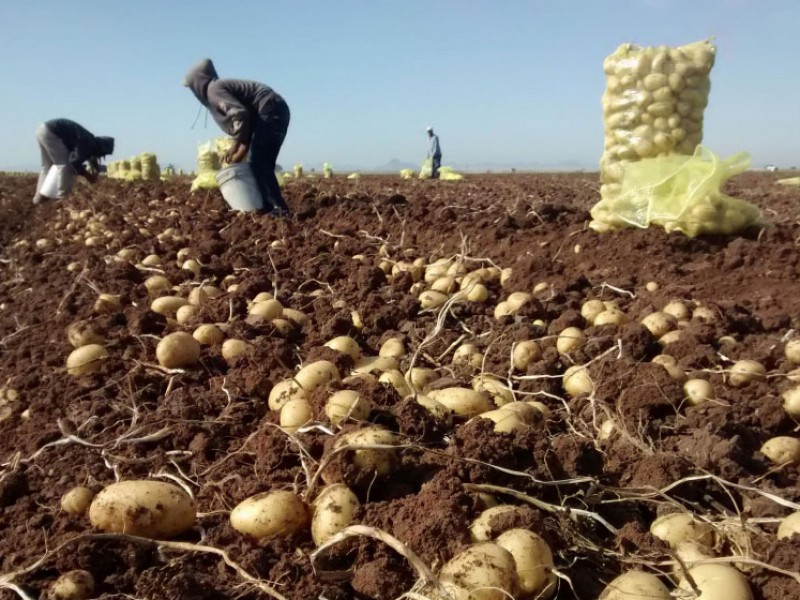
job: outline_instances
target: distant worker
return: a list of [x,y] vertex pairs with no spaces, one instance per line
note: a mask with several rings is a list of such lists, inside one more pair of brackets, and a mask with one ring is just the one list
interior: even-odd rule
[[205,59],[198,63],[189,71],[184,80],[184,85],[190,88],[199,101],[208,109],[219,126],[230,136],[234,138],[234,144],[223,160],[229,164],[243,162],[249,153],[249,162],[263,199],[262,212],[275,216],[289,215],[289,209],[282,196],[275,172],[277,158],[287,133],[290,119],[290,111],[284,99],[268,86],[254,81],[235,79],[220,79],[211,60]]
[[438,135],[435,134],[432,127],[428,127],[427,131],[430,143],[428,156],[432,161],[432,173],[431,177],[434,179],[439,179],[439,169],[441,165],[441,152]]
[[61,118],[47,121],[39,126],[35,135],[41,150],[41,169],[33,202],[36,205],[46,198],[41,192],[48,174],[53,166],[61,167],[58,171],[59,176],[55,193],[49,193],[48,197],[64,198],[71,193],[76,175],[82,176],[92,183],[97,181],[100,170],[99,160],[114,152],[114,137],[95,136],[79,124],[69,119]]

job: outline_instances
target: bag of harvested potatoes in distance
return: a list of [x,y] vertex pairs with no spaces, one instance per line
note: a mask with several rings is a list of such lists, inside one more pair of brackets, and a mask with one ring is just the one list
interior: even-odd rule
[[208,142],[198,147],[198,172],[191,185],[192,192],[198,189],[215,189],[219,187],[216,178],[216,174],[220,168],[220,162],[219,155],[212,148],[212,143]]

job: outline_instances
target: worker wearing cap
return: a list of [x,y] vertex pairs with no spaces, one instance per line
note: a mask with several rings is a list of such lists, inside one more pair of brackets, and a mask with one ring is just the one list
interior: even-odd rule
[[40,125],[35,135],[41,151],[41,169],[33,202],[37,204],[46,198],[41,193],[44,182],[53,166],[62,167],[59,171],[59,179],[55,198],[63,198],[71,193],[76,175],[82,176],[92,183],[97,181],[100,170],[99,160],[106,156],[112,154],[114,149],[114,137],[95,136],[79,124],[69,119],[59,118],[50,120]]
[[428,127],[427,130],[430,145],[429,148],[428,156],[432,161],[432,179],[439,179],[439,169],[441,165],[441,152],[438,135],[435,134],[432,127]]
[[211,60],[205,59],[195,65],[187,74],[183,83],[190,88],[202,105],[208,108],[217,124],[234,139],[234,146],[223,159],[229,164],[240,163],[249,155],[249,162],[263,199],[262,211],[274,216],[286,215],[290,211],[282,196],[275,173],[277,158],[288,129],[290,118],[290,111],[284,99],[268,86],[254,81],[234,79],[220,79]]

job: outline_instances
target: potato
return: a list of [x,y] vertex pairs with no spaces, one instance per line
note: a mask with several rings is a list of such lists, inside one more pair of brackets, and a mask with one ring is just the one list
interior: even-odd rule
[[462,344],[454,352],[452,361],[454,365],[465,366],[471,366],[478,369],[482,366],[484,355],[472,344]]
[[501,504],[488,508],[479,514],[477,518],[470,524],[470,538],[472,542],[490,541],[494,536],[491,525],[491,520],[501,514],[515,511],[519,507],[512,505],[504,504]]
[[283,308],[283,318],[287,319],[299,327],[301,327],[309,321],[309,317],[304,313],[298,310],[289,308]]
[[289,536],[307,527],[309,520],[308,510],[305,504],[296,494],[286,491],[275,491],[258,494],[246,499],[237,505],[230,513],[230,524],[237,531],[258,540]]
[[400,396],[404,398],[413,394],[413,392],[402,374],[399,370],[391,370],[382,373],[378,379],[379,382],[390,385],[395,389]]
[[714,399],[715,395],[713,387],[711,383],[702,379],[690,379],[685,382],[683,386],[684,392],[689,403],[696,406],[708,400]]
[[507,600],[516,595],[518,586],[515,563],[512,555],[502,547],[492,542],[480,542],[467,548],[455,556],[442,567],[439,576],[440,581],[444,588],[455,592],[454,599],[459,600]]
[[682,320],[686,320],[690,318],[690,314],[689,309],[685,303],[681,301],[672,301],[663,308],[661,312],[674,318],[679,321]]
[[250,315],[257,316],[269,321],[283,317],[283,305],[275,299],[257,302],[251,305],[248,311]]
[[800,439],[787,436],[778,436],[768,440],[761,447],[760,452],[777,465],[795,463],[800,461]]
[[[529,405],[537,410],[543,417],[545,421],[552,419],[552,412],[546,405],[541,402],[537,401],[527,401],[523,403]],[[505,408],[509,409],[510,405],[507,405]]]
[[156,295],[160,293],[172,289],[172,284],[164,275],[153,275],[145,280],[144,284],[147,291],[150,295]]
[[677,366],[677,362],[675,358],[669,355],[660,354],[654,357],[651,361],[652,363],[659,364],[666,367],[669,366]]
[[709,307],[705,306],[698,306],[693,310],[692,315],[692,320],[699,320],[707,323],[711,323],[717,320],[717,315],[715,311]]
[[650,527],[651,534],[669,544],[673,549],[683,542],[694,542],[706,546],[711,546],[714,542],[714,529],[710,524],[696,520],[691,513],[677,512],[662,516],[654,520]]
[[517,411],[508,411],[501,409],[495,409],[480,414],[477,418],[484,418],[492,421],[494,424],[493,431],[500,433],[509,433],[526,429],[528,425]]
[[89,344],[75,349],[69,355],[66,362],[67,372],[73,376],[78,376],[95,372],[100,369],[103,360],[107,359],[109,355],[106,349],[101,344]]
[[526,371],[529,365],[534,362],[540,360],[542,356],[542,352],[538,344],[532,340],[527,340],[515,344],[512,351],[512,363],[515,370],[522,371]]
[[670,592],[657,576],[640,571],[629,571],[612,580],[601,594],[598,600],[671,600]]
[[531,300],[532,295],[526,292],[515,292],[507,296],[509,297],[505,300],[510,310],[514,313],[518,312],[525,304]]
[[[689,569],[689,573],[700,593],[696,600],[752,600],[752,593],[746,579],[736,568],[723,564],[700,564]],[[688,591],[693,587],[686,578],[680,582],[680,589]]]
[[556,591],[556,577],[552,571],[555,567],[551,550],[549,546],[539,535],[524,529],[511,529],[498,536],[495,543],[508,551],[513,556],[521,595],[534,597],[543,600],[551,596]]
[[442,403],[427,396],[419,394],[415,397],[415,401],[433,415],[434,417],[443,421],[448,428],[452,425],[452,419],[453,411],[448,408]]
[[175,321],[180,325],[184,325],[186,324],[197,315],[199,311],[198,307],[190,304],[187,304],[177,309],[175,316]]
[[587,341],[583,331],[576,327],[568,327],[561,332],[558,337],[556,343],[556,347],[559,354],[568,354],[580,348]]
[[195,287],[190,290],[188,297],[189,304],[198,307],[202,306],[208,299],[208,295],[203,287]]
[[800,534],[800,512],[795,512],[782,519],[777,530],[777,539],[788,539],[795,535]]
[[482,303],[487,301],[489,297],[489,292],[485,285],[480,283],[476,283],[470,287],[467,293],[467,300],[471,302]]
[[319,546],[353,522],[354,515],[360,505],[357,497],[346,485],[338,483],[329,485],[322,489],[312,505],[313,515],[311,521],[311,533],[315,544]]
[[[536,424],[539,420],[540,415],[544,418],[544,414],[540,408],[532,403],[513,401],[502,406],[502,410],[516,413],[525,424],[531,425]],[[549,410],[545,409],[545,410],[549,415]]]
[[649,281],[645,286],[646,291],[653,293],[657,291],[660,287],[658,283],[654,281]]
[[789,416],[795,419],[800,419],[800,386],[795,387],[785,391],[782,395],[784,403],[783,405],[784,409]]
[[194,500],[181,488],[171,483],[148,480],[126,480],[108,485],[94,498],[89,509],[89,516],[92,526],[105,532],[120,533],[154,539],[168,539],[184,533],[195,524],[196,512]]
[[729,383],[734,387],[740,387],[752,381],[765,378],[766,374],[766,370],[763,365],[753,360],[740,360],[732,366],[728,379]]
[[234,359],[247,353],[252,347],[248,342],[238,339],[228,339],[222,344],[221,353],[224,359],[229,363],[234,360]]
[[281,318],[270,320],[271,325],[277,330],[280,335],[285,337],[289,335],[294,329],[295,325],[291,321]]
[[403,341],[399,338],[390,338],[383,343],[379,351],[379,357],[387,357],[399,359],[406,355],[406,350]]
[[202,324],[195,329],[192,335],[200,344],[210,346],[221,344],[224,340],[224,334],[215,324]]
[[88,488],[84,486],[77,486],[72,488],[62,496],[60,503],[62,510],[73,516],[81,516],[85,514],[89,507],[95,494]]
[[349,446],[353,447],[352,462],[359,469],[382,476],[388,475],[396,466],[398,459],[398,451],[393,448],[371,448],[362,446],[385,445],[397,445],[399,441],[396,435],[390,431],[377,426],[370,426],[341,435],[334,444],[334,450]]
[[325,343],[324,346],[335,350],[351,357],[356,362],[361,356],[361,349],[358,343],[351,336],[338,336]]
[[598,315],[607,310],[603,302],[599,300],[593,299],[585,302],[581,307],[581,314],[588,323],[593,323],[595,319]]
[[260,292],[253,298],[252,302],[253,304],[270,300],[274,300],[274,295],[268,292]]
[[294,379],[300,386],[304,390],[309,394],[319,387],[326,385],[331,381],[336,381],[340,380],[340,375],[335,365],[329,361],[319,360],[306,365],[300,369],[294,377]]
[[413,388],[417,390],[423,390],[428,385],[439,378],[438,373],[433,369],[421,367],[413,367],[406,375],[407,379]]
[[663,347],[667,346],[670,344],[678,342],[682,339],[682,335],[680,330],[675,330],[667,333],[660,338],[658,340],[659,345]]
[[787,341],[784,347],[784,353],[787,360],[791,363],[800,365],[800,338],[797,338]]
[[457,387],[451,387],[432,391],[427,394],[427,396],[439,402],[459,416],[471,418],[488,411],[492,408],[486,394],[470,389]]
[[605,310],[597,315],[592,324],[597,327],[605,325],[615,325],[620,326],[626,324],[630,320],[626,314],[618,310],[613,309],[609,310]]
[[175,332],[169,334],[160,340],[156,349],[157,362],[163,367],[171,369],[186,367],[196,364],[199,360],[201,349],[200,345],[196,339],[186,332]]
[[187,300],[178,296],[164,296],[154,300],[151,304],[151,310],[159,314],[169,317],[174,317],[179,308],[189,304]]
[[137,248],[123,248],[117,252],[116,256],[121,259],[125,261],[130,261],[135,259],[137,252]]
[[661,312],[656,312],[648,315],[641,320],[641,324],[656,338],[659,339],[663,337],[668,333],[676,328],[677,324],[677,320],[671,315]]
[[98,314],[110,314],[119,311],[121,308],[121,301],[119,295],[105,293],[101,293],[95,302],[93,308],[94,312]]
[[91,344],[103,344],[105,338],[97,331],[93,327],[90,321],[76,321],[67,327],[66,331],[70,344],[75,348],[79,348]]
[[573,398],[583,394],[589,394],[593,392],[594,388],[594,384],[586,368],[578,365],[568,368],[565,372],[562,379],[562,386],[567,393]]
[[444,276],[435,280],[431,285],[431,290],[439,292],[446,294],[451,294],[457,290],[458,285],[453,277],[448,276]]
[[390,357],[363,357],[356,362],[353,369],[354,373],[380,373],[393,370],[397,370],[399,366],[397,359]]
[[476,391],[485,393],[489,395],[497,406],[501,407],[515,400],[513,392],[505,384],[495,377],[491,375],[484,374],[474,377],[471,383],[472,388]]
[[279,422],[281,427],[289,433],[295,433],[299,428],[313,419],[313,413],[311,405],[305,397],[291,398],[284,403],[280,409]]
[[295,399],[307,399],[307,393],[301,388],[299,383],[293,379],[286,379],[275,384],[270,392],[268,399],[268,405],[271,410],[278,411],[289,401]]
[[94,578],[90,572],[83,570],[72,570],[61,575],[52,585],[50,589],[51,597],[60,600],[87,600],[94,597],[95,586],[95,582]]
[[424,276],[424,282],[431,284],[437,280],[448,275],[447,272],[450,267],[454,262],[450,259],[439,259],[429,264],[425,269]]
[[418,298],[420,305],[423,310],[435,309],[440,307],[446,303],[449,298],[447,294],[433,290],[426,290],[421,293]]
[[506,287],[506,285],[509,281],[513,273],[513,269],[509,267],[510,268],[502,268],[499,280],[501,287]]
[[326,415],[333,425],[338,425],[347,418],[359,421],[366,420],[371,410],[371,404],[368,398],[361,396],[358,392],[351,390],[341,390],[331,395],[326,403],[325,410]]
[[512,316],[514,313],[507,301],[500,301],[495,307],[493,313],[494,319],[498,320],[506,316]]
[[181,270],[186,270],[192,273],[196,276],[200,275],[201,269],[201,265],[197,260],[193,259],[185,260],[181,266]]

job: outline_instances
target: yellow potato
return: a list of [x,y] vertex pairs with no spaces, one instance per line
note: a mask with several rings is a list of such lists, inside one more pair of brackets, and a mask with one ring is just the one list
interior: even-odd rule
[[150,295],[156,295],[160,293],[171,289],[172,285],[170,281],[163,275],[151,275],[144,283],[146,289]]
[[686,398],[691,405],[698,405],[708,400],[716,398],[713,387],[710,382],[702,379],[690,379],[685,382],[683,387]]
[[307,399],[307,394],[294,379],[286,379],[275,384],[270,392],[268,399],[268,405],[270,409],[275,411],[279,410],[289,401],[295,399]]
[[493,537],[493,533],[491,525],[492,519],[499,515],[517,510],[517,506],[505,504],[500,504],[495,506],[488,508],[479,514],[470,525],[470,538],[472,542],[490,541]]
[[525,371],[531,363],[541,360],[542,352],[538,344],[532,340],[528,340],[515,344],[512,353],[512,362],[514,369],[521,371]]
[[126,534],[154,539],[168,539],[184,533],[194,525],[196,512],[194,500],[181,488],[169,483],[147,480],[127,480],[111,484],[101,491],[93,500],[89,509],[89,517],[93,527],[108,532]]
[[415,401],[424,408],[436,418],[444,421],[446,426],[449,427],[452,425],[452,418],[453,412],[443,404],[427,396],[419,394],[415,397]]
[[780,523],[777,532],[777,539],[787,539],[796,534],[800,534],[800,511],[791,514],[784,518]]
[[204,324],[197,327],[192,334],[194,339],[198,341],[201,344],[211,346],[221,344],[224,340],[224,334],[215,324]]
[[269,321],[283,317],[283,305],[275,299],[256,302],[252,305],[249,310],[250,315],[261,317]]
[[98,297],[93,308],[94,312],[100,314],[108,314],[116,312],[121,309],[121,300],[119,295],[105,293],[101,293]]
[[354,360],[358,360],[361,356],[361,349],[358,343],[351,336],[339,336],[334,338],[333,338],[324,344],[324,346],[350,356]]
[[68,326],[66,331],[70,344],[75,348],[79,348],[91,344],[102,344],[105,338],[97,331],[93,327],[89,321],[77,321]]
[[360,504],[355,494],[344,484],[338,483],[324,487],[312,505],[313,513],[311,524],[311,533],[315,544],[319,546],[353,522],[354,515]]
[[187,300],[181,297],[175,296],[164,296],[154,300],[151,304],[151,309],[152,311],[165,316],[174,317],[179,308],[189,304]]
[[471,383],[473,390],[485,393],[489,395],[497,406],[501,407],[515,400],[513,392],[509,389],[507,385],[492,375],[485,374],[474,377]]
[[581,314],[588,323],[593,323],[598,315],[606,310],[606,306],[602,301],[595,299],[589,300],[584,303],[581,308]]
[[280,409],[279,423],[282,428],[290,433],[294,433],[301,427],[313,419],[313,413],[312,408],[308,400],[303,397],[291,398],[284,403]]
[[800,338],[798,338],[787,341],[784,347],[784,353],[787,360],[791,363],[796,364],[800,364]]
[[565,391],[573,398],[583,394],[590,394],[594,389],[594,384],[586,368],[582,366],[574,366],[567,369],[563,375],[562,384]]
[[397,391],[400,396],[404,398],[413,394],[412,390],[399,370],[391,370],[382,373],[378,379],[379,383],[384,383],[392,386]]
[[203,305],[208,299],[208,295],[203,287],[193,287],[188,296],[188,300],[189,304],[198,307]]
[[[745,577],[734,567],[723,564],[700,564],[689,569],[689,573],[700,593],[696,600],[752,600],[752,593]],[[681,590],[692,591],[692,586],[687,579],[683,579],[680,584]]]
[[377,357],[363,357],[356,362],[353,369],[353,372],[362,374],[381,373],[388,371],[399,369],[399,363],[396,358],[385,356],[383,357],[379,356]]
[[470,546],[455,556],[442,567],[439,576],[440,581],[444,588],[455,592],[454,599],[459,600],[507,600],[516,596],[518,589],[516,567],[513,557],[507,550],[492,542],[480,542]]
[[494,542],[506,550],[513,556],[519,583],[519,589],[522,595],[538,598],[544,600],[552,595],[556,589],[556,577],[552,570],[555,568],[551,549],[548,544],[538,535],[525,529],[511,529],[501,534]]
[[339,449],[348,446],[352,448],[352,463],[359,469],[382,476],[388,475],[396,466],[398,459],[398,451],[393,448],[371,448],[367,446],[382,445],[397,445],[399,441],[396,435],[390,431],[377,426],[370,426],[341,435],[334,444],[334,449]]
[[171,369],[191,366],[195,364],[199,361],[201,350],[200,343],[189,334],[185,332],[175,332],[169,334],[160,340],[156,349],[156,356],[159,364],[163,367]]
[[69,355],[66,362],[67,372],[73,376],[78,376],[94,372],[100,369],[103,361],[109,357],[108,352],[102,345],[96,344],[89,344],[75,349]]
[[486,394],[467,388],[452,387],[431,391],[426,395],[430,398],[437,401],[456,414],[467,418],[471,418],[482,413],[488,412],[492,408]]
[[766,456],[774,463],[778,465],[800,462],[800,439],[787,436],[777,436],[766,441],[761,447],[760,452]]
[[390,338],[383,343],[379,351],[379,357],[389,357],[399,359],[406,355],[406,349],[401,339],[397,338]]
[[289,308],[283,308],[283,317],[287,319],[299,327],[301,327],[309,321],[309,317],[304,313],[298,310]]
[[418,299],[423,310],[434,309],[438,308],[446,303],[449,298],[447,294],[433,290],[426,290],[420,294]]
[[734,387],[740,387],[751,381],[765,378],[766,374],[766,370],[763,365],[753,360],[740,360],[731,367],[730,373],[728,379],[730,384]]
[[359,421],[366,420],[371,410],[371,404],[368,398],[361,396],[358,392],[351,390],[342,390],[331,395],[325,407],[325,411],[326,415],[333,425],[338,425],[347,418]]
[[240,339],[228,339],[222,344],[221,353],[224,359],[229,363],[238,357],[243,355],[249,351],[252,345]]
[[641,322],[644,327],[648,329],[655,338],[660,339],[675,328],[677,325],[677,320],[671,315],[661,312],[655,312],[645,317]]
[[319,360],[306,365],[299,370],[294,379],[306,392],[310,393],[319,387],[326,385],[331,381],[336,381],[340,380],[340,375],[335,365],[329,361]]
[[60,503],[62,510],[73,516],[81,516],[85,514],[89,507],[95,494],[88,488],[84,486],[76,486],[71,489],[62,496]]
[[423,390],[426,386],[439,378],[438,373],[433,369],[421,367],[413,367],[406,375],[411,386],[417,390]]
[[185,325],[193,318],[197,315],[199,311],[198,307],[190,304],[187,304],[177,309],[175,315],[175,319],[179,325]]
[[783,392],[782,397],[784,402],[783,405],[784,409],[789,416],[795,419],[800,419],[800,385]]
[[604,310],[596,316],[593,322],[593,326],[614,325],[620,326],[629,322],[629,319],[627,315],[619,310],[612,309],[610,310]]
[[586,338],[582,330],[576,327],[568,327],[561,332],[558,337],[556,343],[557,351],[561,354],[568,354],[577,350],[586,343]]
[[50,589],[51,597],[60,600],[87,600],[94,597],[95,583],[94,577],[88,571],[82,570],[73,570],[62,574],[52,585]]
[[499,409],[495,409],[483,413],[474,418],[479,418],[491,420],[494,424],[493,431],[500,433],[509,433],[520,430],[526,429],[528,425],[517,411]]
[[598,600],[671,600],[669,590],[656,575],[639,571],[629,571],[612,580],[601,594]]
[[714,529],[710,524],[697,520],[691,513],[677,512],[662,516],[653,521],[650,527],[651,534],[669,544],[673,549],[683,542],[693,542],[705,546],[711,546],[714,542]]
[[307,527],[309,520],[308,510],[304,502],[296,494],[286,491],[275,491],[258,494],[246,499],[237,505],[230,513],[230,522],[232,527],[239,532],[258,540],[289,536]]

